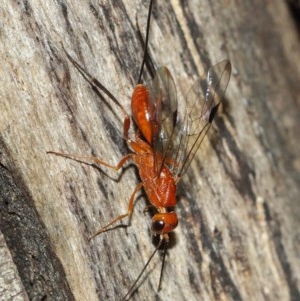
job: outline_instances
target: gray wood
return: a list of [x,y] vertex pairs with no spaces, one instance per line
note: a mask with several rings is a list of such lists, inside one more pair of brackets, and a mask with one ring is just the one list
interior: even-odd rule
[[22,300],[26,301],[29,300],[21,280],[15,265],[9,252],[9,249],[2,234],[0,234],[0,250],[1,260],[0,273],[1,277],[0,278],[1,296],[2,300],[17,300],[21,301]]
[[[122,175],[103,168],[98,169],[67,159],[46,155],[46,151],[53,150],[85,155],[94,155],[114,165],[127,152],[122,137],[122,113],[107,100],[108,104],[99,98],[66,58],[61,46],[61,41],[73,57],[111,91],[129,112],[131,92],[137,80],[142,53],[135,22],[137,12],[144,18],[144,7],[136,1],[82,1],[77,3],[64,1],[42,2],[31,0],[26,2],[2,1],[0,10],[1,68],[0,102],[1,164],[4,173],[10,173],[24,197],[14,198],[13,194],[1,194],[1,229],[17,268],[21,269],[20,261],[28,262],[28,256],[37,256],[40,264],[24,270],[20,277],[29,299],[38,298],[37,290],[44,291],[49,300],[120,300],[134,280],[154,249],[149,229],[150,217],[142,212],[147,203],[141,195],[136,203],[130,227],[111,230],[88,243],[88,237],[119,214],[123,213],[138,179],[134,168],[126,168]],[[148,269],[138,290],[130,300],[299,300],[300,240],[299,169],[299,136],[300,72],[299,37],[285,1],[179,1],[159,1],[154,15],[150,40],[150,54],[156,66],[168,65],[177,84],[179,100],[186,93],[193,82],[208,66],[228,57],[232,62],[233,72],[221,115],[180,185],[177,210],[180,219],[166,262],[162,289],[157,295],[156,288],[158,283],[161,259],[156,255]],[[18,243],[18,238],[35,237],[27,246]],[[37,214],[32,217],[22,207],[30,208]],[[44,281],[37,282],[37,274],[44,275]],[[47,245],[44,253],[35,246]],[[11,204],[21,206],[10,212]],[[16,217],[13,222],[7,217]]]

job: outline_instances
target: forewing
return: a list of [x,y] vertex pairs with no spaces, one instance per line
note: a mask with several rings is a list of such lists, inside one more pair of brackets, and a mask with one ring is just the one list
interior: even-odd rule
[[182,120],[178,122],[178,127],[179,129],[177,141],[178,149],[173,154],[170,167],[175,177],[180,178],[185,173],[195,155],[210,127],[219,107],[228,84],[231,72],[231,64],[227,59],[221,62],[210,68],[206,76],[201,78],[194,83],[187,95],[186,102],[186,111]]
[[151,111],[151,121],[153,137],[152,143],[155,159],[155,168],[158,175],[166,159],[172,151],[174,147],[173,143],[177,118],[177,98],[175,84],[170,72],[167,67],[160,67],[157,71],[150,88],[150,99],[152,108]]

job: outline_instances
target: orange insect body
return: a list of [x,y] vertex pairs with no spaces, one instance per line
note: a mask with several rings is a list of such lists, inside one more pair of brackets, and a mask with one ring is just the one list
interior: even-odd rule
[[152,221],[152,229],[156,234],[167,233],[174,230],[178,222],[176,212],[167,212],[166,208],[173,207],[176,205],[176,184],[172,174],[166,166],[163,166],[158,175],[155,166],[155,158],[153,150],[151,146],[152,136],[152,124],[151,115],[152,117],[151,107],[149,101],[149,94],[147,88],[143,85],[139,84],[134,90],[131,101],[132,116],[139,129],[147,141],[147,143],[139,138],[135,141],[128,140],[128,143],[135,153],[134,159],[135,163],[138,167],[139,172],[143,185],[145,191],[151,204],[156,207],[158,214],[154,215]]
[[149,109],[150,111],[149,97],[147,88],[144,85],[140,84],[135,87],[132,97],[131,102],[131,106],[132,116],[135,122],[148,143],[151,143],[153,134],[152,132],[152,128],[150,122],[150,114]]

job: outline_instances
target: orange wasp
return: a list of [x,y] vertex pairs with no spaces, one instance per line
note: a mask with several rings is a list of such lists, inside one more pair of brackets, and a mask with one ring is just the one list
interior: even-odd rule
[[68,58],[95,90],[104,93],[120,108],[124,115],[123,130],[123,136],[132,152],[123,157],[116,167],[94,157],[85,157],[50,151],[48,153],[73,159],[87,161],[108,167],[117,171],[122,168],[127,161],[131,160],[137,166],[141,180],[134,190],[129,200],[127,212],[115,218],[108,224],[97,231],[91,238],[105,231],[117,222],[132,215],[136,192],[143,188],[151,205],[157,210],[152,218],[152,233],[159,236],[159,242],[139,275],[124,297],[124,300],[132,294],[137,283],[158,249],[164,244],[164,251],[158,289],[160,289],[165,258],[169,237],[169,233],[177,227],[178,221],[177,215],[174,209],[176,205],[176,188],[180,178],[184,175],[209,129],[215,117],[228,84],[231,72],[231,63],[227,60],[222,61],[210,68],[205,76],[199,78],[192,86],[186,97],[185,111],[181,116],[177,109],[177,100],[175,83],[170,72],[166,66],[158,69],[150,87],[148,87],[141,83],[141,78],[146,57],[152,5],[153,1],[150,1],[148,16],[144,54],[138,83],[133,92],[131,100],[132,117],[138,129],[134,138],[129,137],[130,119],[129,115],[116,98],[96,79],[90,75],[64,50]]

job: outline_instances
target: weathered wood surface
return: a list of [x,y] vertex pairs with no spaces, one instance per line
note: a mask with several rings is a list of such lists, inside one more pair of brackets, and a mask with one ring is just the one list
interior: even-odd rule
[[[127,152],[121,136],[122,115],[116,108],[112,109],[98,97],[65,57],[60,42],[90,73],[94,75],[129,109],[130,96],[138,75],[142,52],[135,25],[135,17],[139,7],[138,1],[76,1],[23,1],[2,1],[0,7],[0,41],[1,63],[0,67],[1,199],[1,230],[13,259],[26,292],[11,283],[11,295],[1,295],[0,299],[10,296],[13,300],[41,300],[120,300],[138,274],[154,248],[149,233],[149,217],[141,212],[146,205],[142,196],[137,202],[130,227],[115,229],[99,236],[89,243],[88,238],[95,230],[126,210],[127,202],[138,179],[133,168],[127,168],[122,177],[104,168],[98,169],[62,158],[46,155],[48,149],[86,155],[95,155],[114,164]],[[299,37],[285,1],[181,1],[159,2],[152,23],[150,53],[157,66],[167,64],[174,76],[180,97],[208,65],[229,57],[233,66],[233,73],[227,92],[223,112],[179,188],[178,214],[180,222],[168,255],[161,293],[156,293],[160,267],[159,255],[153,260],[139,289],[130,300],[300,300],[300,209],[299,194],[300,58]],[[5,277],[9,269],[1,256],[1,277]]]

